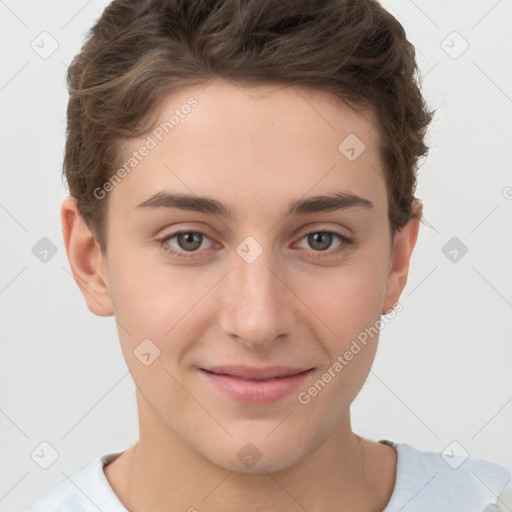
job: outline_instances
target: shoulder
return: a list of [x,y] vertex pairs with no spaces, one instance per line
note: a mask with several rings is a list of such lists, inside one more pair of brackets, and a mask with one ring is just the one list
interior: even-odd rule
[[103,471],[103,466],[118,456],[122,452],[111,452],[96,458],[95,460],[55,486],[35,502],[31,506],[26,512],[95,512],[99,510],[108,510],[114,512],[127,512],[119,501],[109,484]]
[[499,512],[512,510],[512,472],[507,468],[497,463],[455,454],[452,449],[442,452],[423,451],[405,443],[394,443],[384,440],[385,444],[390,443],[398,452],[395,488],[385,512],[393,512],[408,504],[407,510],[419,512],[449,506],[451,512],[463,511],[486,512]]

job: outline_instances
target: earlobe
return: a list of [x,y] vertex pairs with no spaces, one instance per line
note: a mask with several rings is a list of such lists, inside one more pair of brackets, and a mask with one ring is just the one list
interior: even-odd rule
[[101,252],[99,245],[87,227],[79,211],[74,197],[68,196],[61,204],[61,219],[64,241],[69,263],[74,277],[86,301],[89,310],[96,315],[105,317],[114,315],[113,309],[109,292],[107,275],[104,266],[104,256]]
[[416,214],[400,231],[396,233],[393,248],[389,274],[387,279],[385,300],[383,309],[381,313],[384,315],[390,312],[398,301],[407,282],[410,260],[417,240],[422,214],[422,204],[419,200],[414,200],[413,208]]

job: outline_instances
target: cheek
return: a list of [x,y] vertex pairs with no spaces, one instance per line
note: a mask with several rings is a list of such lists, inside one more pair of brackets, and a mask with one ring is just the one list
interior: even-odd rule
[[123,352],[129,367],[135,366],[136,372],[140,365],[134,355],[142,341],[148,339],[158,347],[159,355],[153,364],[157,367],[162,365],[170,371],[191,347],[194,341],[202,338],[199,330],[205,328],[211,321],[211,298],[209,294],[219,279],[214,273],[200,272],[196,268],[174,267],[161,261],[149,263],[132,257],[129,261],[120,259],[118,264],[112,269],[111,292]]
[[385,285],[385,269],[382,262],[377,264],[369,259],[360,258],[359,261],[344,265],[337,268],[332,268],[321,277],[315,280],[314,285],[308,281],[302,284],[302,296],[307,297],[307,303],[310,309],[315,312],[321,321],[330,328],[331,335],[336,336],[338,344],[348,342],[366,328],[371,327],[380,317],[384,297]]
[[204,313],[202,298],[215,283],[214,276],[198,275],[160,263],[149,264],[147,260],[132,258],[128,261],[121,258],[112,270],[111,289],[122,352],[135,383],[147,402],[152,404],[155,410],[178,410],[190,403],[190,397],[177,382],[182,380],[178,366],[183,356],[190,347],[191,340],[197,339],[198,316]]
[[131,327],[130,331],[137,331],[145,335],[162,336],[187,314],[215,282],[211,276],[200,275],[193,269],[166,264],[156,248],[135,248],[131,250],[127,247],[118,249],[112,257],[113,263],[109,271],[110,290],[116,317]]
[[[350,405],[361,389],[371,369],[377,349],[380,329],[380,314],[383,300],[384,274],[381,264],[373,265],[366,262],[359,265],[347,265],[330,274],[328,279],[315,283],[322,286],[315,287],[315,293],[310,295],[307,302],[310,309],[315,312],[318,337],[326,356],[319,375],[308,385],[321,390],[312,402],[318,409],[309,409],[319,411],[328,409],[332,421],[338,421],[345,408]],[[317,382],[318,379],[328,383]]]

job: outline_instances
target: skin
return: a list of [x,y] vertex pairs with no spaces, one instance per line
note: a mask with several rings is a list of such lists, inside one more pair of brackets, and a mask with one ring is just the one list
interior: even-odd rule
[[[108,195],[107,254],[103,254],[78,212],[74,198],[65,198],[61,210],[66,250],[73,273],[90,310],[98,316],[116,316],[123,353],[135,383],[141,439],[103,469],[120,501],[132,512],[147,510],[260,511],[265,509],[295,511],[383,511],[393,492],[397,461],[395,449],[363,438],[352,432],[350,406],[368,377],[377,347],[377,335],[306,405],[298,403],[297,394],[313,385],[350,346],[359,333],[372,326],[397,303],[407,280],[410,258],[416,242],[420,219],[413,219],[390,241],[386,186],[377,149],[378,133],[371,113],[357,114],[328,92],[305,88],[274,86],[242,87],[217,78],[206,86],[186,88],[167,97],[158,109],[158,119],[164,121],[192,95],[199,103]],[[315,368],[298,390],[275,403],[244,405],[225,395],[204,378],[198,368],[216,364],[277,365]],[[174,209],[144,209],[135,207],[159,190],[210,196],[234,209],[235,218]],[[349,192],[372,201],[374,207],[286,216],[288,201],[335,191]],[[189,260],[170,255],[155,240],[180,229],[206,234],[199,248]],[[349,161],[337,147],[352,132],[367,146],[357,160]],[[160,356],[147,367],[133,354],[135,348],[147,337],[160,348]],[[325,252],[306,235],[331,230],[353,237],[353,245],[333,239]],[[250,264],[236,253],[236,248],[247,236],[252,236],[264,251]],[[263,455],[254,467],[247,467],[236,455],[249,440]],[[185,255],[187,247],[174,238],[163,244]],[[131,152],[139,148],[145,137],[127,144]],[[342,250],[329,256],[325,253],[342,246]]]

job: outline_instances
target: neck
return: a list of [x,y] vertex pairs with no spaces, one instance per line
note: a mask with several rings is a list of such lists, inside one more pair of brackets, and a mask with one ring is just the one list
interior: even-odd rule
[[145,510],[159,511],[180,510],[192,512],[206,510],[229,512],[240,511],[249,512],[265,510],[271,502],[273,510],[291,510],[315,512],[354,510],[375,510],[375,474],[370,474],[371,458],[368,454],[368,443],[351,431],[349,411],[346,417],[328,437],[307,456],[295,464],[277,471],[264,471],[257,473],[238,473],[219,466],[197,451],[156,418],[152,409],[147,403],[139,403],[140,438],[138,442],[105,469],[105,473],[117,495],[126,507],[133,512]]

